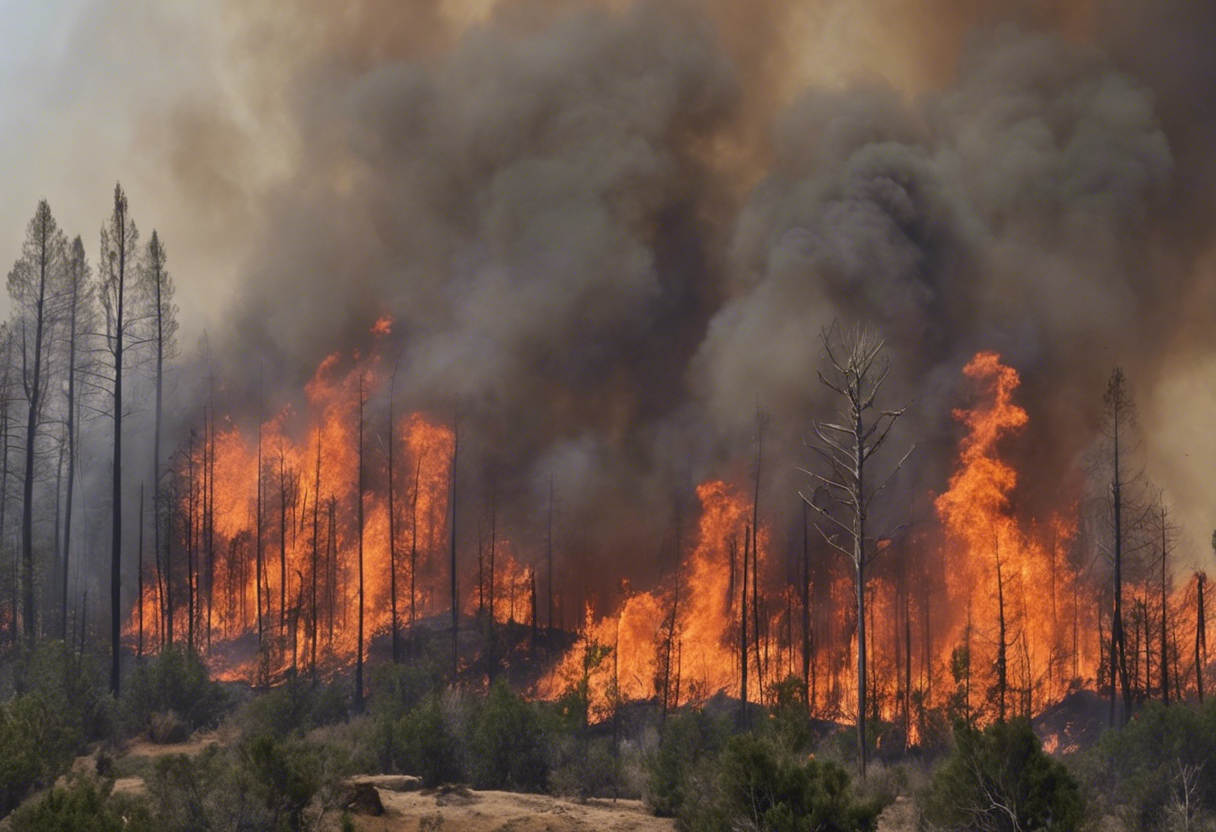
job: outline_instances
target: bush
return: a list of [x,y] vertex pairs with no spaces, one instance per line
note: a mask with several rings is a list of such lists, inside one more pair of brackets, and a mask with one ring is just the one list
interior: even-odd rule
[[462,749],[462,735],[454,715],[447,712],[443,698],[437,694],[433,694],[399,721],[394,732],[394,746],[398,756],[396,762],[399,770],[419,776],[427,787],[433,787],[446,783],[458,782],[465,779]]
[[543,791],[547,785],[548,771],[541,720],[536,706],[512,694],[505,682],[500,681],[493,686],[474,722],[469,742],[471,755],[473,781],[477,788],[531,791]]
[[879,809],[877,805],[857,798],[851,790],[849,776],[839,765],[810,758],[800,759],[772,739],[746,733],[735,736],[728,742],[719,762],[718,793],[709,813],[698,813],[685,821],[693,828],[726,832],[746,825],[773,832],[851,832],[875,829]]
[[348,717],[349,702],[346,689],[337,685],[314,686],[305,680],[290,678],[286,683],[251,700],[244,710],[242,720],[248,733],[269,734],[280,739],[292,735],[302,735],[315,728],[344,720]]
[[1083,777],[1109,810],[1119,814],[1130,829],[1155,830],[1168,828],[1171,815],[1180,809],[1185,815],[1180,826],[1185,827],[1187,821],[1193,829],[1198,816],[1216,811],[1216,717],[1216,702],[1210,699],[1201,705],[1181,703],[1166,708],[1158,702],[1149,702],[1124,729],[1104,732],[1099,744],[1080,761],[1079,768]]
[[87,742],[105,737],[112,726],[106,696],[95,682],[90,666],[76,657],[60,642],[46,642],[18,658],[16,697],[0,708],[0,816],[8,813],[34,788],[51,784],[71,763]]
[[[205,664],[195,652],[175,646],[166,648],[159,656],[138,666],[128,679],[124,701],[128,717],[134,730],[144,733],[152,729],[154,716],[159,714],[162,727],[167,713],[171,712],[188,727],[187,734],[198,729],[215,725],[227,707],[227,698],[219,684],[211,681]],[[176,739],[156,741],[181,741]]]
[[1043,752],[1039,741],[1025,718],[996,724],[981,731],[961,723],[956,727],[954,751],[935,775],[921,797],[922,817],[930,826],[955,830],[1078,829],[1085,818],[1085,804],[1078,785],[1063,765]]
[[299,741],[282,743],[268,736],[261,736],[246,744],[241,753],[242,766],[251,777],[255,794],[260,798],[269,815],[269,828],[286,832],[303,828],[303,818],[305,810],[321,786],[321,762],[319,752],[308,744]]
[[54,788],[39,798],[18,808],[10,818],[12,832],[62,832],[67,829],[76,832],[151,832],[155,828],[146,802],[130,796],[111,794],[112,783],[82,777],[66,788]]
[[649,760],[646,801],[656,815],[667,817],[676,816],[688,800],[690,795],[704,794],[706,788],[704,772],[706,761],[715,759],[725,742],[728,732],[726,723],[701,710],[669,717],[662,727],[658,750]]
[[300,739],[280,740],[263,734],[246,741],[236,748],[222,749],[212,744],[194,758],[183,755],[168,755],[159,759],[148,784],[159,832],[192,832],[209,829],[300,830],[310,828],[318,818],[307,816],[307,810],[318,792],[331,785],[325,760],[319,748]]

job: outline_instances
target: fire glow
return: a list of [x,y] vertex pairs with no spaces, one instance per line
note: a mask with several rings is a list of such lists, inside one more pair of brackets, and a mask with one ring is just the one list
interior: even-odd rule
[[[387,444],[377,441],[362,403],[391,384],[374,353],[354,360],[327,357],[306,387],[307,418],[284,408],[252,434],[212,418],[174,461],[169,561],[164,572],[191,577],[174,585],[173,641],[194,641],[219,678],[271,681],[289,668],[339,670],[356,660],[360,505],[367,641],[391,632],[395,575],[398,629],[405,634],[421,619],[447,613],[454,429],[416,412],[392,422],[394,519],[389,518]],[[1101,684],[1101,582],[1077,565],[1078,510],[1073,503],[1034,521],[1020,516],[1014,501],[1018,474],[1001,456],[1001,441],[1027,427],[1029,415],[1015,403],[1019,376],[994,353],[980,353],[963,369],[974,390],[975,406],[953,414],[964,432],[947,490],[935,499],[935,526],[881,542],[867,592],[873,716],[904,725],[914,743],[927,710],[950,702],[981,722],[1007,714],[1036,713],[1072,691]],[[697,523],[674,573],[648,591],[632,591],[622,582],[617,608],[603,615],[583,604],[577,643],[554,661],[530,693],[554,699],[575,684],[587,684],[593,719],[623,700],[656,700],[665,708],[702,703],[717,693],[740,698],[741,650],[748,650],[748,700],[772,703],[777,682],[793,677],[803,683],[812,715],[827,719],[856,719],[856,616],[850,572],[817,539],[808,519],[794,543],[808,582],[805,618],[797,580],[780,582],[772,531],[761,518],[755,530],[749,486],[717,479],[697,485]],[[474,572],[462,554],[459,607],[467,618],[487,611],[494,622],[537,625],[538,571],[544,579],[544,556],[497,536],[481,542]],[[160,564],[145,570],[142,599],[128,620],[127,642],[165,643],[169,583]],[[263,637],[280,645],[259,657],[233,647],[259,634],[259,610]]]

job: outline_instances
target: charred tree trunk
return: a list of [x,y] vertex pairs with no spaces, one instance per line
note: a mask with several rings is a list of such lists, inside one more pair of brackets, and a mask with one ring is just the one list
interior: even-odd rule
[[1170,705],[1169,675],[1168,630],[1168,599],[1167,595],[1168,581],[1167,559],[1168,555],[1168,525],[1164,502],[1162,501],[1159,507],[1161,530],[1161,621],[1160,642],[1161,660],[1160,675],[1162,699],[1165,706]]
[[144,505],[144,485],[141,481],[139,512],[140,520],[138,538],[137,561],[137,609],[138,621],[137,658],[142,660],[144,644],[144,591],[143,568],[143,548],[144,532],[143,527]]
[[1004,593],[1004,585],[999,544],[999,538],[994,529],[994,545],[998,595],[998,646],[997,661],[998,707],[999,721],[1003,723],[1006,719],[1006,695],[1008,682],[1007,675],[1007,623],[1005,614]]
[[800,584],[802,632],[802,649],[801,653],[802,665],[803,694],[809,710],[814,708],[811,693],[811,640],[810,581],[810,561],[809,530],[806,504],[802,503],[802,550]]
[[113,232],[109,237],[102,231],[102,257],[109,257],[109,271],[106,295],[109,300],[107,327],[114,363],[114,451],[111,490],[111,552],[109,556],[109,649],[111,656],[109,667],[109,688],[118,697],[122,650],[123,522],[123,371],[126,330],[126,261],[137,237],[135,227],[126,214],[126,197],[121,186],[114,187],[114,211],[111,223]]
[[1206,624],[1204,603],[1205,577],[1204,573],[1200,572],[1197,575],[1197,616],[1195,650],[1195,661],[1197,690],[1199,702],[1203,703],[1204,691],[1203,678],[1206,661]]
[[458,618],[459,614],[458,599],[457,550],[456,524],[457,518],[457,482],[459,435],[458,428],[458,419],[453,420],[453,451],[451,465],[450,560],[451,635],[452,659],[452,675],[453,685],[458,682],[459,655],[458,644]]
[[547,572],[547,629],[551,637],[554,624],[553,566],[553,478],[552,473],[549,478],[549,489],[546,556]]
[[359,390],[358,459],[357,521],[358,531],[358,561],[359,599],[357,633],[357,653],[355,687],[355,707],[357,712],[362,712],[364,701],[363,692],[364,616],[365,605],[364,586],[364,504],[365,476],[363,431],[364,427],[365,379],[360,375]]
[[[750,530],[745,526],[744,538],[745,542],[745,548],[742,567],[743,571],[740,596],[740,662],[741,666],[740,681],[740,709],[739,726],[742,730],[747,728],[749,723],[748,700],[748,655],[749,643],[747,632],[747,623],[748,611],[747,593],[749,566],[749,560],[746,549],[750,540]],[[737,548],[736,539],[732,537],[729,546],[732,556]]]
[[[311,658],[310,663],[312,679],[315,685],[317,677],[318,608],[319,533],[320,485],[321,463],[321,430],[318,426],[317,435],[317,449],[314,488],[312,543],[310,622],[311,638]],[[395,606],[394,607],[394,638],[396,635]]]
[[417,510],[419,494],[422,455],[420,453],[415,465],[416,469],[411,497],[411,537],[410,560],[410,611],[409,615],[410,629],[409,633],[410,641],[410,653],[413,658],[415,647],[416,600],[416,582],[418,549],[417,544]]
[[397,582],[397,539],[395,497],[395,470],[394,466],[395,456],[394,407],[395,385],[398,365],[396,363],[390,382],[388,405],[387,448],[389,555],[391,618],[391,638],[392,660],[394,664],[400,664],[400,641]]
[[281,636],[286,636],[287,616],[287,608],[286,601],[288,580],[286,558],[287,532],[287,509],[288,491],[284,448],[280,447],[279,454],[280,518],[280,629]]
[[264,603],[268,613],[269,597],[264,597],[264,583],[265,579],[263,535],[263,467],[262,418],[259,412],[257,457],[255,535],[257,621],[259,651],[264,648],[264,620],[263,615]]

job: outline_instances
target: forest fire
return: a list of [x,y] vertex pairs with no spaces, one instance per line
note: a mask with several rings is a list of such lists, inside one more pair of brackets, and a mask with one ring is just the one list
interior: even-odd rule
[[[436,594],[437,561],[447,524],[453,432],[415,412],[393,422],[391,433],[372,424],[362,405],[389,384],[374,353],[343,368],[341,356],[331,355],[320,365],[305,390],[306,410],[302,417],[288,407],[262,423],[253,435],[207,413],[202,429],[175,458],[170,486],[166,490],[168,537],[164,558],[144,567],[141,604],[131,614],[126,629],[127,642],[188,643],[208,653],[219,678],[270,678],[289,667],[342,666],[353,663],[358,649],[357,619],[361,590],[367,636],[391,629],[394,609],[401,630],[441,607]],[[251,636],[276,647],[260,657],[211,647]],[[390,441],[395,452],[392,498],[388,489]],[[382,318],[372,332],[386,334],[389,326]],[[390,526],[395,526],[396,547],[389,546]],[[365,580],[359,586],[360,560]],[[390,525],[389,499],[395,511]]]
[[[174,641],[189,641],[205,653],[220,679],[270,680],[289,669],[331,671],[354,664],[358,650],[359,564],[363,565],[364,646],[392,631],[394,607],[399,632],[451,608],[447,593],[454,431],[415,412],[393,421],[393,489],[389,495],[389,440],[375,429],[365,403],[391,385],[374,354],[344,362],[337,354],[325,359],[307,386],[305,414],[286,409],[265,420],[255,436],[210,415],[175,460],[166,562],[145,567],[142,602],[129,616],[125,637],[132,646],[164,643],[171,614]],[[1001,456],[1000,442],[1026,427],[1029,415],[1015,403],[1019,377],[993,353],[979,353],[963,370],[974,389],[975,405],[953,415],[965,431],[947,490],[935,499],[938,526],[879,541],[878,566],[867,588],[871,718],[904,724],[909,742],[915,742],[928,709],[946,706],[980,723],[1014,714],[1033,714],[1100,678],[1100,589],[1077,561],[1077,507],[1027,521],[1012,502],[1018,474]],[[791,539],[807,581],[805,617],[798,580],[778,580],[771,531],[743,487],[714,479],[697,486],[698,524],[673,573],[651,591],[634,591],[622,580],[615,610],[598,614],[587,601],[577,632],[580,640],[543,673],[532,694],[550,700],[581,684],[588,692],[590,713],[602,717],[623,700],[656,700],[665,708],[701,703],[716,693],[767,704],[783,679],[798,679],[812,714],[825,719],[855,719],[856,617],[849,571],[820,542],[808,519]],[[476,567],[462,558],[460,608],[465,619],[537,626],[539,556],[522,552],[492,525],[478,539]]]

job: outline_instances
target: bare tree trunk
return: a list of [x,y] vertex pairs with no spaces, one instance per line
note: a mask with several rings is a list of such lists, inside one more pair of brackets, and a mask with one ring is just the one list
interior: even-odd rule
[[1197,575],[1197,616],[1195,650],[1195,661],[1197,690],[1199,702],[1203,702],[1204,693],[1203,680],[1204,669],[1206,662],[1206,624],[1204,604],[1205,574],[1200,571]]
[[143,527],[144,507],[144,485],[141,481],[139,513],[140,521],[138,539],[137,562],[137,599],[138,627],[137,658],[142,660],[144,643],[144,612],[143,549],[144,531]]
[[416,461],[416,468],[411,500],[411,538],[410,561],[410,655],[414,656],[415,644],[416,601],[417,545],[417,509],[420,485],[420,475],[422,460],[422,453]]
[[[317,450],[315,476],[313,516],[312,542],[310,627],[311,631],[311,672],[314,685],[317,678],[318,607],[317,586],[319,563],[319,523],[321,456],[321,429],[318,425],[317,434]],[[394,637],[396,634],[396,623],[394,617]]]
[[364,492],[365,488],[364,475],[364,447],[363,438],[364,416],[364,378],[360,375],[359,394],[358,457],[358,486],[357,501],[359,594],[356,675],[355,704],[356,711],[361,712],[364,704],[363,687],[364,617],[365,600],[364,595]]
[[196,493],[194,471],[194,462],[195,432],[191,428],[188,459],[188,508],[186,545],[187,549],[188,595],[188,647],[191,653],[195,652],[196,585],[195,522]]
[[[256,590],[257,606],[258,641],[260,651],[264,645],[263,593],[264,575],[263,524],[263,470],[262,417],[259,411],[258,432],[256,489],[256,514],[255,518],[256,574],[257,586]],[[270,602],[269,597],[265,597],[265,604],[268,613]]]
[[1004,586],[999,544],[999,538],[994,527],[994,546],[998,594],[998,636],[997,671],[998,675],[999,721],[1003,723],[1006,719],[1007,663],[1007,628],[1004,599]]
[[1164,502],[1162,501],[1159,506],[1161,529],[1161,634],[1161,666],[1160,670],[1162,699],[1165,706],[1170,705],[1169,686],[1169,662],[1167,632],[1168,634],[1168,600],[1167,596],[1168,580],[1167,568],[1168,546],[1168,525]]
[[554,623],[553,569],[553,477],[550,473],[549,482],[547,537],[546,557],[547,563],[547,604],[548,608],[547,621],[547,629],[551,635]]
[[395,382],[399,363],[394,365],[394,370],[391,378],[388,404],[387,454],[389,549],[392,660],[394,664],[400,664],[400,642],[397,583],[397,542],[394,480],[394,447],[396,443],[394,419]]
[[457,467],[459,438],[458,427],[458,420],[454,419],[453,428],[453,437],[454,441],[451,468],[450,568],[451,622],[452,671],[453,685],[458,681],[459,654],[458,647],[458,587],[456,538],[457,500]]
[[[747,550],[750,539],[750,529],[745,526],[744,540],[745,544],[742,566],[743,571],[740,596],[740,660],[741,666],[740,681],[740,707],[739,728],[747,729],[749,723],[748,700],[748,655],[749,643],[747,633],[747,594],[749,567],[749,561]],[[736,539],[732,536],[729,547],[733,555],[737,548]]]

